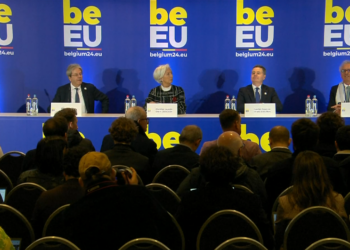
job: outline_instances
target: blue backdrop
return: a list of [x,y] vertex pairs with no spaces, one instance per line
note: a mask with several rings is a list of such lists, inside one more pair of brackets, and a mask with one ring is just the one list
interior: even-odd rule
[[50,103],[58,87],[68,82],[65,71],[69,63],[80,63],[84,72],[84,81],[92,83],[110,97],[110,113],[121,113],[126,94],[135,95],[142,106],[151,88],[158,85],[153,79],[153,71],[158,65],[169,63],[173,70],[174,78],[173,84],[183,87],[186,93],[187,113],[219,113],[223,108],[225,95],[237,95],[238,89],[250,83],[251,68],[258,63],[264,65],[267,70],[266,84],[275,88],[284,106],[283,113],[303,113],[306,94],[317,95],[321,112],[325,110],[331,86],[340,83],[339,65],[350,56],[350,11],[346,12],[350,5],[349,0],[295,0],[291,1],[271,0],[84,0],[2,0],[0,6],[0,112],[24,112],[24,101],[27,94],[37,94],[42,113]]

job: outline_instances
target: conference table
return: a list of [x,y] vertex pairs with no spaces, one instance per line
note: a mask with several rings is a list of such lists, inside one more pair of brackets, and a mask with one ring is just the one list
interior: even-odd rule
[[[203,135],[202,143],[211,140],[215,140],[222,132],[219,120],[219,114],[187,114],[172,118],[150,118],[147,135],[156,142],[159,149],[171,147],[178,143],[178,138],[181,131],[186,125],[197,125],[202,129]],[[40,114],[36,116],[28,116],[22,113],[0,113],[0,144],[4,153],[15,150],[26,153],[28,150],[36,148],[38,141],[43,138],[42,127],[45,121],[50,118],[50,114],[46,113]],[[263,153],[270,150],[268,139],[270,129],[275,126],[280,125],[287,127],[290,130],[292,123],[300,118],[304,118],[305,114],[277,114],[276,117],[268,118],[249,118],[242,115],[241,128],[241,138],[253,141],[259,144]],[[102,143],[103,137],[109,133],[108,130],[112,122],[119,117],[125,116],[122,114],[87,114],[78,118],[78,125],[80,133],[87,138],[91,140],[97,151],[99,151]],[[318,116],[308,118],[315,122]],[[350,118],[345,118],[346,124],[349,124]],[[196,150],[199,154],[201,146]],[[290,148],[292,151],[292,144]]]

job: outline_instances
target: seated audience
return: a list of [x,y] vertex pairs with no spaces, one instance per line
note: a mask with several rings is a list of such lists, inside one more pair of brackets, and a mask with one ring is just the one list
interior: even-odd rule
[[320,129],[319,138],[315,151],[321,155],[322,156],[324,156],[332,158],[337,151],[334,144],[335,138],[336,133],[339,128],[345,125],[345,123],[343,119],[336,113],[331,112],[327,112],[322,114],[318,117],[318,118],[316,122]]
[[183,129],[179,138],[179,144],[171,148],[166,149],[158,152],[153,163],[153,171],[158,172],[165,167],[169,165],[180,165],[190,170],[194,167],[197,167],[199,163],[199,155],[195,152],[200,144],[202,137],[202,131],[198,126],[194,125],[188,125]]
[[138,173],[145,184],[150,183],[151,174],[151,170],[148,158],[134,151],[131,146],[131,143],[137,135],[138,131],[137,127],[133,121],[124,117],[120,117],[114,121],[109,129],[109,131],[114,141],[114,148],[110,150],[104,152],[108,157],[112,165],[124,165],[129,167],[133,167]]
[[248,216],[257,226],[262,234],[265,246],[273,250],[273,239],[268,220],[261,203],[259,197],[254,194],[232,188],[231,183],[239,170],[239,159],[235,157],[227,147],[213,146],[204,151],[200,158],[200,171],[206,181],[206,185],[196,190],[186,193],[182,198],[176,217],[184,233],[186,244],[186,249],[196,249],[196,238],[201,227],[208,218],[213,214],[221,210],[228,209],[236,210]]
[[162,242],[172,249],[172,236],[167,227],[172,223],[168,214],[148,191],[145,187],[137,185],[136,171],[132,168],[132,176],[129,178],[122,174],[126,181],[133,185],[118,186],[115,179],[116,173],[111,167],[111,163],[105,154],[97,152],[89,152],[81,158],[79,165],[79,171],[80,175],[79,182],[84,187],[85,195],[82,199],[72,204],[64,211],[62,216],[64,225],[67,228],[65,238],[71,241],[81,249],[87,250],[104,249],[118,249],[124,244],[132,239],[144,237],[152,238]]
[[326,170],[323,159],[317,153],[310,151],[302,151],[296,158],[293,165],[293,187],[290,193],[279,198],[279,205],[277,210],[276,231],[276,249],[279,249],[283,242],[283,236],[288,222],[305,209],[314,206],[325,206],[330,208],[339,214],[344,220],[348,220],[344,205],[344,200],[342,195],[335,192],[334,191]]
[[[221,112],[219,116],[221,127],[223,132],[230,131],[236,132],[236,133],[240,135],[241,133],[241,119],[240,114],[236,111],[228,109],[225,109],[225,110]],[[242,157],[246,162],[250,162],[251,158],[262,153],[258,144],[254,142],[247,140],[243,140],[244,145],[245,145],[243,149],[242,150]],[[217,145],[217,140],[213,140],[213,141],[204,142],[204,143],[201,149],[200,154],[209,147],[215,145]]]
[[288,129],[283,126],[276,126],[271,129],[269,136],[269,143],[271,151],[258,155],[253,157],[250,163],[251,167],[253,167],[260,175],[263,180],[265,179],[268,171],[274,163],[283,160],[292,156],[292,152],[288,148],[291,142],[291,138],[290,138]]
[[341,171],[343,175],[343,177],[349,189],[350,185],[350,125],[346,125],[338,129],[338,130],[335,137],[335,146],[338,152],[334,155],[333,159],[339,163],[339,166]]
[[48,190],[58,186],[64,183],[63,168],[63,156],[65,152],[67,147],[67,143],[65,139],[61,137],[57,136],[50,136],[39,141],[37,145],[35,159],[35,164],[38,169],[28,170],[22,173],[19,177],[17,185],[26,182],[32,182],[40,185]]
[[78,200],[84,196],[84,192],[78,181],[79,176],[80,177],[78,169],[80,160],[88,151],[85,147],[75,147],[68,150],[68,152],[64,155],[63,166],[63,173],[65,180],[65,182],[57,187],[42,193],[38,200],[37,200],[33,214],[32,224],[34,229],[36,233],[37,238],[40,238],[46,221],[53,212],[60,207],[67,204],[70,204]]

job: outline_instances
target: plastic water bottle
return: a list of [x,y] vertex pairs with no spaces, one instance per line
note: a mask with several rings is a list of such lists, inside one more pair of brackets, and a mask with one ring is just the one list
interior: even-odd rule
[[318,101],[316,97],[316,95],[314,95],[312,101],[312,115],[315,116],[317,115],[318,111]]
[[37,115],[38,113],[38,99],[34,93],[34,95],[32,99],[32,113],[33,115]]
[[312,108],[311,110],[312,103],[310,97],[310,95],[307,95],[307,99],[305,101],[305,116],[311,116],[312,114]]
[[27,116],[28,116],[32,115],[32,98],[31,100],[30,95],[29,93],[26,99],[26,112]]
[[133,107],[137,106],[137,101],[135,97],[135,95],[132,95],[131,103],[131,107]]
[[231,101],[231,109],[236,111],[236,100],[234,95],[233,94]]
[[125,114],[130,107],[130,102],[129,95],[127,95],[125,101]]
[[230,109],[230,100],[228,95],[227,94],[225,101],[225,109]]

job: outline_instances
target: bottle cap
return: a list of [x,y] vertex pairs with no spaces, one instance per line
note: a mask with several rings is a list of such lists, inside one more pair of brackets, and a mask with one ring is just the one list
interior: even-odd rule
[[34,98],[36,98],[36,94],[34,94]]
[[126,98],[129,98],[129,95],[127,95]]
[[310,95],[307,95],[307,98],[310,98]]
[[233,95],[232,98],[235,98],[235,95]]
[[227,95],[226,98],[229,98],[229,95]]
[[314,95],[313,98],[316,98],[316,95]]
[[135,95],[132,95],[132,98],[135,98]]

